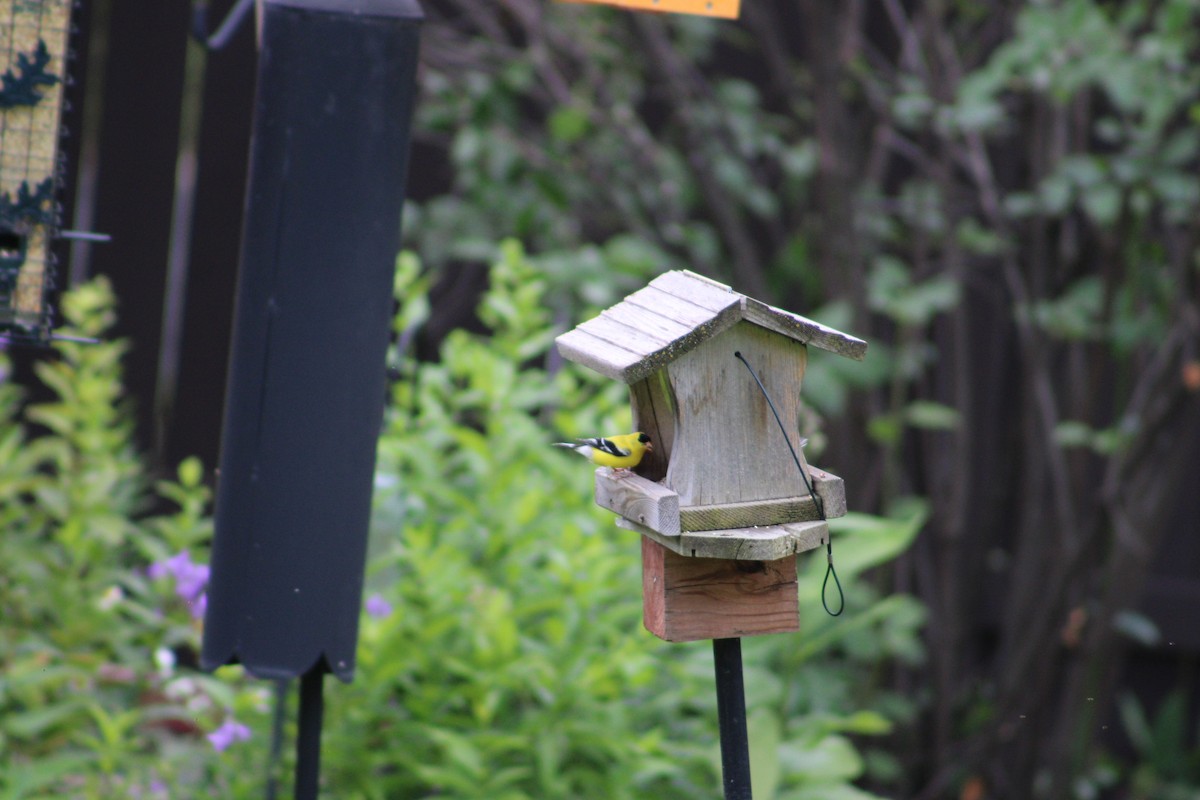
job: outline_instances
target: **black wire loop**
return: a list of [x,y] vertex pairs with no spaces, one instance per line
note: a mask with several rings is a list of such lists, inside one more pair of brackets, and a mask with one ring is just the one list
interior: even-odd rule
[[[821,596],[823,607],[830,616],[836,617],[841,615],[845,608],[845,596],[834,566],[832,558],[832,546],[831,537],[826,541],[828,565],[822,585]],[[830,576],[833,577],[838,596],[838,607],[836,611],[832,610],[828,602],[827,588]]]
[[[819,518],[825,522],[826,518],[822,500],[816,493],[813,485],[802,467],[798,454],[793,446],[778,412],[765,387],[755,371],[738,350],[733,354],[747,368],[767,403],[779,427],[804,484],[817,509]],[[822,586],[821,594],[823,607],[830,616],[838,616],[845,610],[845,595],[834,567],[832,553],[832,538],[830,535],[826,540],[828,566]],[[839,603],[836,611],[832,610],[827,600],[827,589],[830,576],[832,576],[838,593]]]

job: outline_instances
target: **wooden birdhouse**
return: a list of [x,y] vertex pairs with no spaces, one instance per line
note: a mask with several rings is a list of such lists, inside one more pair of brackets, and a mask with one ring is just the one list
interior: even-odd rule
[[[643,289],[556,339],[562,356],[629,385],[635,428],[649,435],[654,447],[632,475],[601,468],[596,471],[596,503],[619,514],[618,525],[643,533],[644,622],[649,630],[670,642],[725,638],[798,630],[799,622],[795,554],[821,545],[829,535],[825,520],[846,513],[843,480],[806,464],[797,424],[801,389],[809,345],[861,361],[867,348],[866,342],[738,293],[729,287],[687,270],[662,274]],[[809,480],[800,478],[796,459]],[[783,425],[777,422],[768,395]]]

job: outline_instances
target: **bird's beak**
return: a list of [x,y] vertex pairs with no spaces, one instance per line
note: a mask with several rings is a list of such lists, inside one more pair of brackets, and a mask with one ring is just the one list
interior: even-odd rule
[[647,443],[646,446],[646,450],[649,451],[653,451],[653,447],[652,443]]

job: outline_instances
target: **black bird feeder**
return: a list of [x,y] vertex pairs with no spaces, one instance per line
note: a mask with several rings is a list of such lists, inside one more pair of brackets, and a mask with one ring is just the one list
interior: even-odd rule
[[392,291],[414,102],[421,10],[416,0],[264,0],[260,32],[260,50],[243,239],[217,489],[211,578],[201,662],[206,669],[239,662],[257,677],[281,680],[301,676],[295,798],[317,798],[323,675],[328,672],[347,682],[353,678],[376,450],[386,392],[385,359],[393,307]]

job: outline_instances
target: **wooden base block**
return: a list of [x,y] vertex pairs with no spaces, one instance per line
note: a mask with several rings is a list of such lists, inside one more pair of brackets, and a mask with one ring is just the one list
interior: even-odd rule
[[648,630],[664,640],[678,642],[790,632],[799,630],[799,609],[796,561],[794,554],[770,562],[682,556],[647,537],[642,536],[644,623]]

